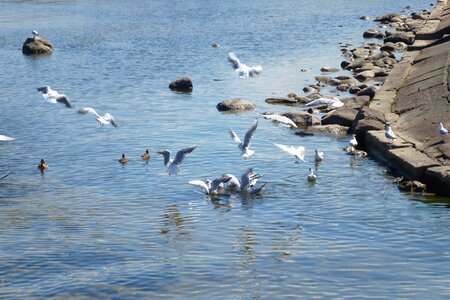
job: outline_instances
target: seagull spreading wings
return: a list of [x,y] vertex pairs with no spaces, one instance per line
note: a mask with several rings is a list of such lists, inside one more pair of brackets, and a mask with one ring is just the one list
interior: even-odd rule
[[255,173],[252,168],[248,168],[246,172],[242,174],[241,179],[239,180],[232,174],[223,174],[222,177],[229,178],[231,180],[227,181],[226,188],[239,191],[249,192],[253,189],[256,184],[257,180],[263,176],[262,174]]
[[96,120],[102,125],[106,125],[110,124],[115,127],[119,127],[118,126],[115,120],[111,114],[107,113],[106,113],[102,116],[99,115],[94,109],[90,107],[85,107],[87,108],[80,109],[78,112],[81,114],[85,114],[90,113],[95,115],[96,116]]
[[220,177],[215,179],[211,181],[212,180],[204,180],[206,181],[198,180],[192,180],[188,182],[188,183],[192,185],[199,186],[203,189],[206,195],[210,195],[217,194],[219,189],[223,188],[226,183],[231,180],[231,177],[223,176]]
[[241,78],[248,77],[252,77],[261,73],[262,69],[263,68],[259,65],[255,66],[249,66],[245,64],[241,63],[237,56],[232,52],[228,53],[228,61],[231,62],[232,66],[238,73]]
[[298,127],[290,118],[277,114],[262,114],[262,116],[266,119],[278,122],[291,127],[298,128]]
[[5,135],[0,135],[0,141],[11,141],[15,139],[15,138],[10,137]]
[[320,97],[305,104],[305,106],[310,106],[327,105],[331,107],[332,108],[338,108],[343,106],[344,104],[340,99],[335,97],[333,98],[328,98]]
[[245,159],[247,159],[251,157],[254,153],[254,151],[249,149],[250,145],[250,142],[256,130],[258,124],[258,120],[255,120],[251,127],[248,129],[245,135],[243,143],[233,130],[229,130],[230,135],[233,140],[238,143],[238,148],[241,152],[241,156]]
[[69,99],[66,95],[58,93],[57,91],[50,88],[50,86],[46,86],[42,87],[36,89],[41,92],[42,92],[43,99],[50,103],[61,103],[65,105],[66,107],[70,108],[72,107],[71,103]]
[[302,161],[304,162],[305,152],[305,147],[301,146],[296,147],[292,146],[287,146],[280,144],[274,143],[275,146],[284,151],[294,156],[295,158],[295,163],[298,164]]
[[156,151],[156,153],[161,154],[163,155],[164,159],[164,164],[167,168],[167,173],[168,171],[169,175],[173,174],[177,175],[180,169],[180,166],[186,155],[192,152],[192,151],[198,146],[194,145],[180,150],[176,153],[175,157],[172,161],[171,157],[170,159],[171,151],[165,149]]

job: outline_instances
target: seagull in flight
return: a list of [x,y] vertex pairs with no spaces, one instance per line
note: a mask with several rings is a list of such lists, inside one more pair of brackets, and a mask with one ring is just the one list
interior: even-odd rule
[[249,149],[250,145],[250,142],[256,130],[258,124],[258,120],[256,119],[252,125],[247,131],[245,135],[243,143],[233,130],[229,130],[230,135],[233,140],[238,143],[238,148],[241,152],[241,156],[245,159],[249,158],[253,155],[255,151]]
[[119,127],[118,126],[114,118],[111,114],[107,113],[106,113],[102,116],[99,115],[94,109],[90,107],[85,107],[87,108],[80,109],[78,112],[81,114],[85,114],[90,113],[96,116],[96,120],[102,125],[106,125],[110,124],[115,127]]
[[57,91],[52,89],[48,85],[43,87],[37,88],[38,91],[42,92],[42,95],[43,99],[50,103],[61,103],[65,105],[66,107],[70,108],[72,107],[71,103],[69,99],[66,95],[58,93]]
[[289,127],[289,126],[291,127],[298,128],[298,127],[290,118],[277,114],[262,114],[262,115],[265,119],[270,120],[277,122],[278,122]]
[[326,105],[332,108],[338,108],[343,106],[344,104],[338,97],[330,98],[320,97],[305,104],[305,106],[313,106]]
[[220,177],[213,180],[208,180],[206,179],[205,181],[199,180],[192,180],[188,182],[191,186],[192,185],[201,187],[206,195],[214,195],[218,193],[219,189],[223,188],[226,183],[231,180],[231,177],[223,176]]
[[179,150],[176,154],[174,159],[170,159],[171,151],[165,149],[156,151],[156,153],[161,154],[163,155],[164,159],[164,164],[169,175],[173,174],[177,175],[177,174],[180,170],[180,166],[186,155],[192,152],[197,146],[198,145],[195,145]]
[[15,138],[4,135],[0,135],[0,141],[11,141],[15,139]]
[[274,143],[274,145],[283,151],[284,151],[294,156],[295,158],[295,163],[298,164],[302,161],[305,162],[304,158],[305,156],[305,151],[306,151],[305,147],[301,146],[296,147],[292,146],[287,146],[280,144]]
[[439,133],[442,137],[442,140],[444,140],[445,136],[449,135],[448,134],[448,130],[445,128],[444,127],[442,123],[439,123],[439,129],[438,127]]
[[262,69],[263,68],[259,65],[255,66],[249,66],[245,64],[241,63],[237,56],[233,52],[229,52],[231,53],[228,53],[228,61],[231,62],[232,66],[242,79],[243,78],[248,77],[252,77],[261,73]]

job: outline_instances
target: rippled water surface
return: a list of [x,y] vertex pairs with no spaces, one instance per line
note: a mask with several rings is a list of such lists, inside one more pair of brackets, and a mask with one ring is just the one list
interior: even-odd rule
[[[0,298],[186,298],[233,299],[317,298],[354,298],[447,299],[450,294],[449,206],[447,200],[407,195],[398,191],[384,167],[372,160],[346,156],[341,149],[347,144],[348,136],[297,136],[293,130],[278,126],[261,118],[252,145],[257,154],[245,162],[227,132],[230,127],[242,136],[257,116],[256,111],[284,111],[291,108],[265,104],[265,98],[301,91],[325,65],[338,66],[341,60],[339,43],[362,44],[362,31],[376,25],[358,19],[363,15],[374,16],[411,6],[416,10],[430,7],[428,1],[91,1],[0,1],[0,133],[16,137],[14,141],[0,143],[0,173],[12,172],[0,185]],[[186,183],[193,179],[212,178],[226,172],[239,175],[250,167],[265,176],[257,183],[267,183],[267,192],[262,198],[233,193],[213,200]],[[33,27],[50,39],[56,49],[51,56],[35,58],[22,56],[21,47]],[[187,157],[178,176],[169,176],[155,150],[165,148],[175,151],[193,143],[199,147]],[[232,97],[242,97],[257,103],[255,112],[234,115],[218,113],[215,106],[218,102]],[[246,63],[263,65],[264,71],[258,78],[239,79],[225,58],[232,50]],[[35,88],[48,84],[71,97],[74,109],[44,102]],[[92,106],[101,113],[111,112],[116,118],[120,128],[100,127],[92,116],[76,114],[76,109]],[[273,146],[273,142],[290,145],[304,145],[307,149],[306,162],[296,165],[290,157]],[[191,94],[172,93],[167,87],[171,80],[190,75],[195,88]],[[317,166],[313,161],[313,153],[318,147],[325,150],[325,160]],[[318,176],[317,184],[307,183],[308,168],[316,168]],[[42,175],[36,167],[42,157],[51,166]],[[148,165],[139,157],[149,146],[152,156]],[[122,167],[117,160],[123,152],[129,157],[129,163]],[[220,48],[211,48],[213,42],[220,43]]]

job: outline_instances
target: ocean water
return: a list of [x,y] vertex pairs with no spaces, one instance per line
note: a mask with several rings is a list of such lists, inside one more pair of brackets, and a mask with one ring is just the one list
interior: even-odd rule
[[[356,158],[345,155],[342,148],[348,144],[349,136],[296,136],[294,130],[275,125],[259,116],[257,112],[301,109],[266,104],[264,99],[301,91],[325,65],[338,67],[342,59],[339,49],[342,44],[361,45],[363,31],[377,25],[358,19],[363,15],[375,16],[390,12],[401,12],[408,4],[416,11],[430,8],[430,1],[222,1],[107,1],[44,0],[40,1],[0,1],[0,133],[15,137],[14,141],[0,143],[0,174],[11,172],[0,184],[0,298],[31,298],[196,299],[352,298],[389,299],[446,299],[450,296],[449,200],[401,193],[391,182],[392,177],[384,166],[369,158]],[[264,175],[257,184],[266,184],[267,193],[257,197],[235,193],[212,199],[188,184],[189,180],[216,177],[226,172],[239,176],[249,167]],[[33,27],[53,43],[55,50],[49,57],[27,57],[22,55],[21,47]],[[173,152],[192,144],[199,145],[182,164],[179,176],[168,175],[156,150],[167,148]],[[231,128],[241,137],[256,118],[260,121],[251,145],[256,155],[244,161],[228,133]],[[254,111],[240,114],[220,114],[215,107],[218,102],[234,97],[249,99],[258,106]],[[262,64],[263,71],[259,77],[240,79],[226,60],[229,51],[235,52],[245,64]],[[45,102],[36,88],[47,84],[72,99],[73,109]],[[99,126],[92,115],[80,115],[75,112],[82,107],[93,107],[101,114],[108,112],[114,115],[120,127]],[[273,143],[307,147],[306,162],[296,165],[292,157],[274,147]],[[176,93],[167,89],[170,81],[185,76],[192,77],[194,86],[193,93]],[[324,149],[325,159],[321,164],[314,164],[314,149]],[[319,177],[314,185],[306,180],[309,168],[314,168]],[[42,157],[50,164],[43,174],[36,168]],[[139,158],[148,147],[153,157],[147,164]],[[117,162],[123,152],[130,160],[124,167]],[[220,48],[212,48],[211,43],[220,43]]]

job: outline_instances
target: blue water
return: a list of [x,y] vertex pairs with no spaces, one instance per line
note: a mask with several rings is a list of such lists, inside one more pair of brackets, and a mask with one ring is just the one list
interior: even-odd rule
[[[0,185],[0,298],[83,298],[146,299],[165,298],[254,299],[295,298],[446,299],[450,296],[449,205],[447,200],[405,194],[398,191],[385,167],[372,160],[349,157],[340,149],[347,145],[348,136],[297,136],[293,130],[278,126],[261,118],[251,146],[257,153],[245,162],[227,132],[232,127],[241,137],[257,116],[256,112],[300,109],[266,104],[263,99],[301,91],[325,65],[340,66],[340,43],[362,44],[362,32],[377,25],[360,20],[359,16],[398,12],[409,4],[416,10],[429,7],[429,1],[213,1],[0,1],[0,133],[15,137],[14,141],[0,143],[0,173],[12,172]],[[191,179],[213,178],[225,172],[239,175],[250,167],[265,176],[257,183],[267,183],[267,192],[262,198],[234,193],[214,201],[186,183]],[[22,56],[21,47],[33,27],[53,43],[55,50],[51,56],[34,58]],[[179,176],[169,176],[155,150],[166,148],[174,151],[192,144],[199,147],[184,160]],[[232,50],[246,63],[263,65],[260,77],[242,80],[237,76],[225,58]],[[219,113],[215,107],[219,101],[239,96],[257,104],[255,111],[236,115]],[[48,84],[71,98],[74,109],[45,102],[35,88]],[[99,126],[91,115],[79,115],[75,111],[88,105],[101,113],[112,112],[120,127]],[[273,146],[273,142],[289,145],[304,145],[307,149],[306,162],[296,166],[290,157]],[[170,91],[167,84],[182,76],[192,77],[194,85],[193,93],[183,94]],[[316,148],[325,150],[325,159],[319,166],[314,164],[313,155]],[[318,176],[317,184],[307,183],[308,168],[316,168]],[[49,162],[49,169],[42,173],[36,167],[42,157]],[[139,158],[147,147],[153,156],[148,164]],[[124,152],[130,162],[123,167],[117,161]],[[220,48],[212,48],[211,43],[220,43]]]

